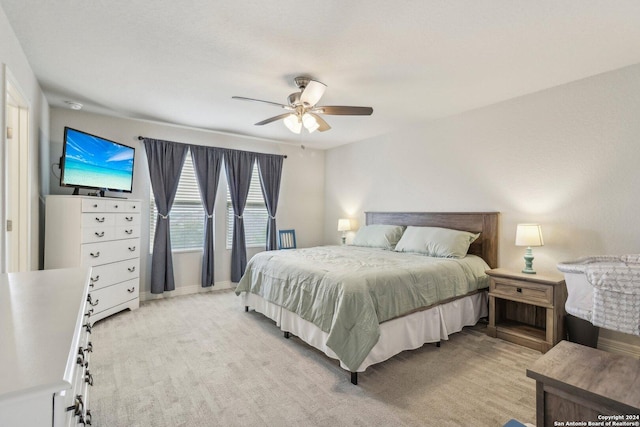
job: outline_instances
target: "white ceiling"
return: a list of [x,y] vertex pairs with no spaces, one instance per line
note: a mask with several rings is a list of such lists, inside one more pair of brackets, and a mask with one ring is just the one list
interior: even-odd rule
[[[640,1],[634,0],[416,0],[316,1],[298,0],[170,1],[147,0],[0,0],[1,4],[51,105],[63,107],[66,100],[81,102],[86,111],[130,117],[327,148],[395,131],[416,122],[447,116],[640,62]],[[261,127],[252,124],[283,112],[275,106],[232,100],[233,94],[286,104],[286,96],[296,90],[293,77],[305,74],[329,86],[319,104],[371,106],[375,110],[371,117],[324,116],[333,129],[323,133],[294,135],[279,121]]]

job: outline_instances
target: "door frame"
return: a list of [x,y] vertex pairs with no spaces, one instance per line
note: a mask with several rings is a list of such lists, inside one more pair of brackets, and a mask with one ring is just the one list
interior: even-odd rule
[[[4,171],[2,179],[3,188],[2,213],[2,243],[4,251],[1,266],[3,272],[11,270],[26,271],[30,270],[31,260],[31,206],[30,196],[31,192],[30,143],[31,138],[30,131],[31,110],[28,100],[20,86],[8,68],[4,65],[3,91],[4,97],[4,113],[2,119],[2,139],[4,143],[2,158],[2,163]],[[18,150],[13,150],[13,156],[9,156],[9,144],[7,132],[7,119],[10,106],[18,113],[17,122],[18,129],[13,129],[12,144],[18,146]],[[10,247],[6,229],[9,218],[13,223],[13,235],[15,255],[17,258],[11,267],[8,263]],[[8,177],[9,161],[18,165],[17,178],[17,185]],[[17,190],[17,206],[12,206],[10,196]]]

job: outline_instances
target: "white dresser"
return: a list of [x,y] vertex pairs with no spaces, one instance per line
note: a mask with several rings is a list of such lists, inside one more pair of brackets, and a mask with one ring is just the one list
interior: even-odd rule
[[91,415],[88,406],[89,390],[94,381],[90,371],[90,355],[93,349],[90,339],[90,308],[87,301],[90,278],[90,270],[86,268],[72,268],[18,273],[0,274],[0,426],[20,426],[49,427],[72,426],[90,424]]
[[128,308],[132,310],[139,307],[139,289],[141,200],[92,197],[86,196],[57,196],[53,195],[46,198],[45,253],[45,268],[81,267],[92,267],[90,290],[90,303],[94,311],[91,320],[96,321]]

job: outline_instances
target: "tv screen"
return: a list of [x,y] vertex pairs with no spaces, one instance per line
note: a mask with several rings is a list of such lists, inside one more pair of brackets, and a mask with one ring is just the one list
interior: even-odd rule
[[65,186],[122,192],[132,192],[134,158],[135,149],[131,147],[71,128],[65,126],[61,167],[60,185]]

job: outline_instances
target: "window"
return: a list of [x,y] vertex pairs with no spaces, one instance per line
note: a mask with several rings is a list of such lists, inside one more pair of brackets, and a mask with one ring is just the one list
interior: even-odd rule
[[[204,213],[190,152],[188,152],[183,166],[175,200],[169,216],[172,250],[202,250],[204,241]],[[153,251],[153,244],[158,213],[152,191],[150,203],[150,251]]]
[[[267,222],[269,217],[262,193],[259,175],[257,165],[254,164],[248,197],[243,216],[245,231],[246,247],[266,247],[266,234]],[[227,249],[231,249],[233,236],[233,222],[234,214],[229,191],[227,191]]]

